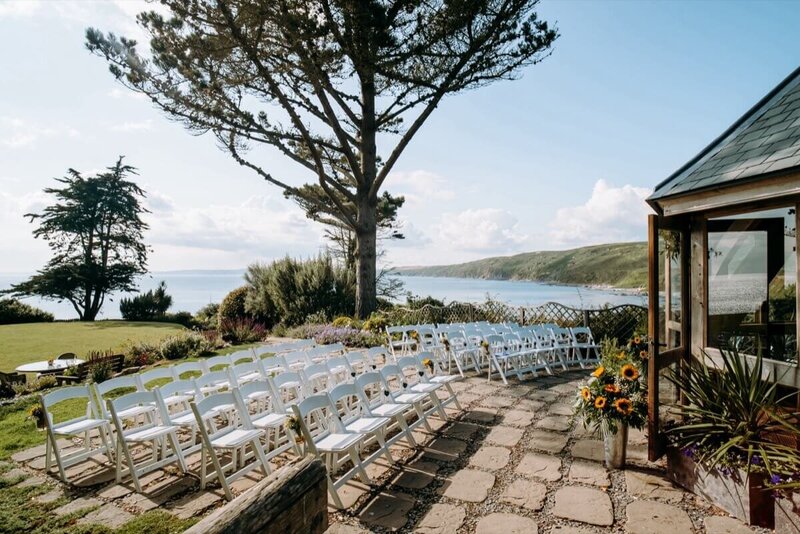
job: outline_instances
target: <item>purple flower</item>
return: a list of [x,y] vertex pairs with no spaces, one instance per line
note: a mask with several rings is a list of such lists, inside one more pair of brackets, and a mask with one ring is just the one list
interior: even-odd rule
[[761,455],[755,454],[751,457],[750,463],[753,465],[762,465],[762,460],[760,456]]
[[731,476],[733,473],[733,469],[730,467],[726,466],[721,468],[721,473],[726,476]]
[[771,484],[776,485],[781,483],[782,482],[782,478],[780,475],[775,474],[771,475],[770,480]]
[[682,453],[685,457],[693,459],[695,458],[697,450],[698,449],[696,445],[692,445],[682,449]]

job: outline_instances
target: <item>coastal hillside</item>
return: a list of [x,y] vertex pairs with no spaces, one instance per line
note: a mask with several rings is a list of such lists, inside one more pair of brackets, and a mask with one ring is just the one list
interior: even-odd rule
[[394,270],[401,274],[411,276],[453,277],[510,280],[529,280],[552,283],[583,285],[605,285],[620,288],[640,288],[646,286],[647,274],[647,243],[641,242],[597,245],[562,251],[544,251],[524,253],[511,256],[487,258],[460,264],[437,266],[398,267]]

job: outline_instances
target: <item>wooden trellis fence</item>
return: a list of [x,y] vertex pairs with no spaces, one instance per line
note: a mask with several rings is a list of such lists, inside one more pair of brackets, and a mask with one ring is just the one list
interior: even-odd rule
[[629,304],[595,309],[578,309],[554,302],[550,302],[534,307],[525,307],[513,306],[502,302],[490,300],[480,304],[455,302],[442,307],[428,305],[415,309],[398,307],[386,313],[388,320],[391,324],[430,324],[463,323],[479,321],[486,321],[494,323],[511,322],[528,325],[532,324],[553,323],[563,327],[589,326],[598,341],[606,337],[615,338],[621,341],[626,341],[636,333],[646,332],[647,307]]

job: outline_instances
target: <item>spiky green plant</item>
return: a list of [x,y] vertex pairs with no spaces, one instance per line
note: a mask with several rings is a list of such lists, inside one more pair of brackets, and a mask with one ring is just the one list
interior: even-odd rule
[[765,374],[761,355],[750,362],[734,351],[721,351],[722,367],[716,366],[710,356],[704,353],[702,359],[694,359],[679,372],[671,369],[667,377],[682,393],[687,403],[673,407],[674,412],[682,418],[682,423],[668,429],[667,433],[672,442],[683,451],[687,451],[700,462],[713,469],[719,466],[762,467],[769,473],[800,470],[800,458],[797,451],[789,447],[771,442],[768,438],[779,433],[793,433],[796,437],[800,432],[795,424],[797,413],[787,413],[781,403],[790,396],[779,397],[777,380],[769,374]]

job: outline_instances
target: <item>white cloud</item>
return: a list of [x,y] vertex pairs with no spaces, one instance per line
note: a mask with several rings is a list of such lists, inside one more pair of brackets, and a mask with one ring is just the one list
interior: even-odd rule
[[0,18],[7,17],[11,18],[16,17],[28,17],[33,15],[41,8],[41,2],[37,0],[5,0],[0,3]]
[[440,242],[445,246],[452,249],[486,253],[509,253],[517,250],[528,241],[528,236],[521,230],[518,219],[512,214],[506,210],[494,208],[467,209],[459,213],[446,213],[442,215],[439,233]]
[[391,173],[387,178],[385,188],[393,194],[402,195],[406,198],[406,207],[413,207],[434,202],[447,201],[455,199],[455,193],[449,181],[440,175],[424,170],[416,170],[408,172],[403,171]]
[[557,212],[555,218],[550,225],[550,236],[555,245],[576,246],[626,241],[642,240],[646,238],[646,215],[652,212],[644,201],[652,190],[630,185],[615,187],[601,179],[595,183],[591,196],[583,205],[561,208]]
[[108,96],[114,99],[121,99],[128,98],[136,100],[147,100],[147,96],[141,93],[125,88],[116,87],[108,92]]
[[135,132],[148,131],[152,129],[153,123],[152,119],[147,119],[143,121],[133,122],[125,122],[121,124],[113,125],[110,129],[115,132]]
[[74,138],[80,135],[78,130],[69,126],[56,124],[45,126],[32,121],[25,120],[17,117],[0,116],[0,145],[12,149],[31,147],[40,139],[45,138],[49,139],[56,138]]

